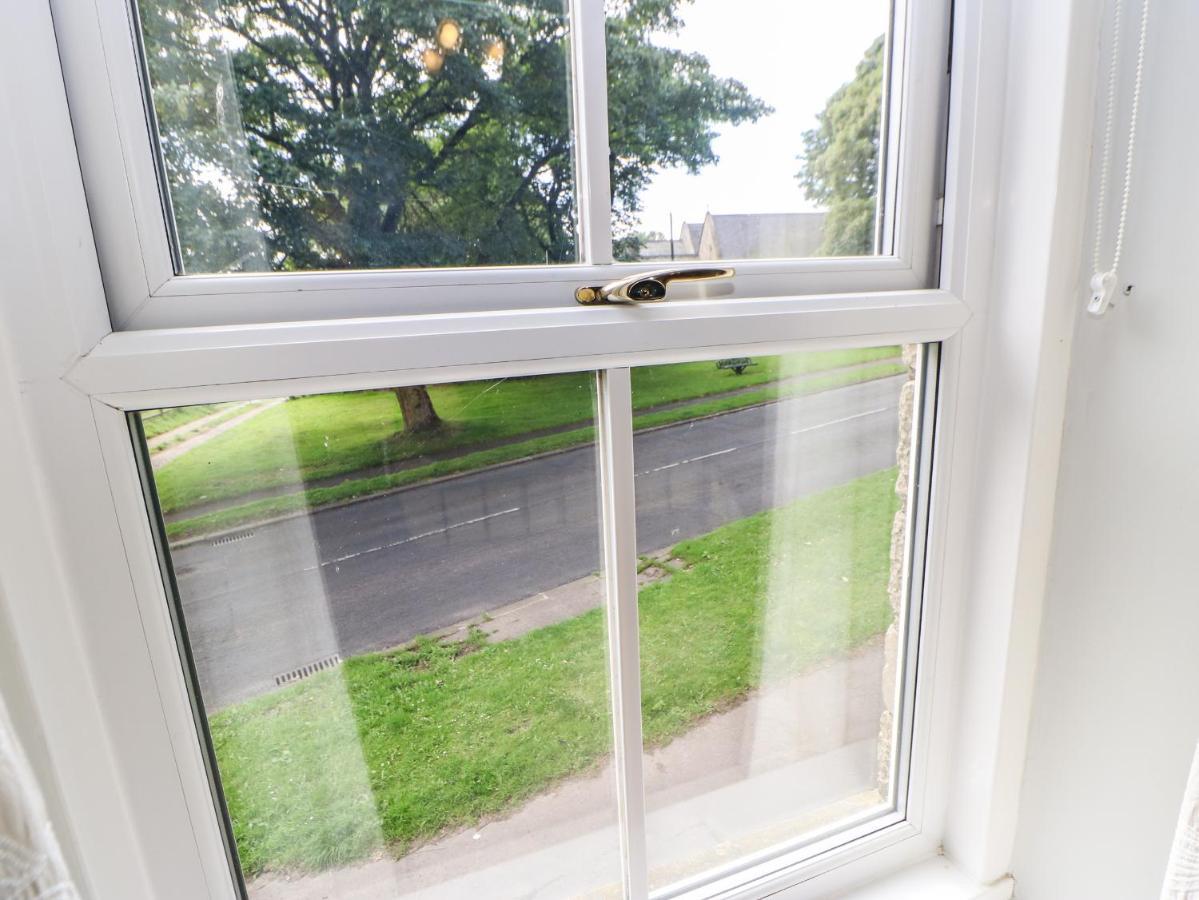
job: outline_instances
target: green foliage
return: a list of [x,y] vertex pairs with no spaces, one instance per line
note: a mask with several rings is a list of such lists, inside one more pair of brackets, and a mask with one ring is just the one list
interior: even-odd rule
[[208,28],[202,4],[178,0],[139,3],[150,78],[153,88],[159,139],[171,195],[174,222],[184,271],[204,272],[269,270],[270,264],[261,227],[246,140],[239,121],[237,94],[229,60],[218,35]]
[[[466,4],[452,0],[339,0],[319,4],[297,0],[155,0],[140,4],[158,120],[185,268],[192,271],[286,270],[561,262],[576,260],[567,16],[561,0],[509,0]],[[624,0],[608,27],[611,160],[618,249],[635,240],[621,225],[631,223],[641,191],[657,166],[695,168],[713,160],[713,125],[755,118],[767,111],[739,82],[714,77],[703,57],[653,45],[652,32],[677,29],[679,0]],[[461,28],[461,44],[429,61],[440,20],[452,17]]]
[[[242,865],[251,876],[267,869],[320,869],[358,859],[387,846],[396,856],[437,835],[511,810],[565,778],[596,771],[612,752],[602,610],[598,609],[510,640],[488,645],[476,630],[460,643],[443,644],[425,638],[402,649],[350,659],[338,669],[211,715],[211,730]],[[808,670],[884,632],[892,619],[887,590],[891,522],[897,505],[891,468],[682,543],[674,551],[689,567],[641,590],[639,603],[646,742],[661,745],[687,732],[699,719],[728,707],[755,689]]]
[[821,254],[830,256],[863,255],[873,253],[875,218],[877,203],[884,37],[880,36],[871,46],[857,68],[854,79],[836,90],[818,117],[818,127],[803,134],[804,151],[799,179],[810,199],[828,208]]
[[681,167],[692,173],[718,160],[712,146],[716,124],[754,121],[774,110],[755,98],[741,82],[714,77],[705,56],[655,45],[651,35],[677,33],[683,24],[678,11],[684,0],[619,0],[608,4],[607,37],[610,161],[614,221],[614,252],[618,260],[635,260],[644,238],[635,232],[636,214],[641,208],[639,197],[658,167]]

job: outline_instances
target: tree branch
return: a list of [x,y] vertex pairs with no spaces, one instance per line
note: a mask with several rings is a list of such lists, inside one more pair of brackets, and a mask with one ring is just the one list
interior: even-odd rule
[[298,152],[294,143],[272,132],[257,127],[243,120],[242,125],[243,129],[248,132],[255,135],[264,141],[275,145],[285,150],[294,157],[298,156]]
[[499,229],[505,213],[514,209],[522,196],[538,173],[548,162],[561,153],[564,148],[559,144],[553,144],[552,147],[535,160],[530,170],[522,179],[518,186],[501,206],[495,221],[494,229]]
[[242,37],[252,46],[258,49],[267,57],[268,63],[272,62],[296,75],[304,86],[317,102],[327,111],[332,111],[325,93],[308,77],[294,60],[287,59],[271,49],[267,44],[246,30],[235,28],[231,28]]
[[477,123],[484,103],[480,101],[468,114],[451,135],[447,137],[439,149],[416,177],[420,179],[427,177],[437,170],[449,155],[466,136]]

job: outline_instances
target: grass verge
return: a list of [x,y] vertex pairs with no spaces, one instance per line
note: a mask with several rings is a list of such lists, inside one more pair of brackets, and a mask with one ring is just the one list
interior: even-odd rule
[[207,422],[202,431],[193,429],[184,431],[168,441],[159,443],[153,448],[156,453],[198,436],[214,429],[233,419],[250,413],[261,404],[261,401],[252,401],[246,404],[234,404]]
[[[449,475],[462,474],[489,466],[585,444],[594,440],[594,427],[585,427],[475,452],[389,474],[349,480],[332,486],[315,488],[255,501],[169,523],[166,528],[168,538],[177,541],[251,524],[280,516],[365,497]],[[772,385],[759,390],[697,402],[686,406],[635,416],[634,428],[643,429],[730,411],[774,400],[805,395],[848,385],[902,374],[906,370],[901,364],[883,363],[809,378],[792,384]],[[243,427],[252,427],[255,419]],[[256,417],[262,418],[274,410]]]
[[153,411],[142,412],[142,423],[146,438],[149,440],[218,411],[228,405],[219,403],[169,408]]
[[[589,425],[594,414],[593,379],[589,372],[429,386],[430,396],[446,427],[426,435],[404,433],[398,402],[389,390],[295,397],[189,451],[162,467],[155,475],[162,509],[169,513],[203,503],[399,463],[430,454],[484,447],[546,429]],[[887,347],[805,353],[763,358],[740,377],[709,362],[635,368],[633,373],[635,405],[641,409],[769,383],[784,378],[898,356],[899,348]]]
[[[402,649],[352,658],[334,670],[210,716],[212,735],[241,861],[248,875],[270,870],[310,871],[348,863],[385,848],[396,856],[437,835],[513,809],[564,778],[596,771],[612,751],[602,610],[595,610],[510,640],[489,645],[478,631],[456,645],[422,640]],[[713,713],[726,709],[761,684],[800,673],[885,631],[892,618],[887,593],[891,523],[897,506],[894,468],[862,478],[778,509],[735,522],[673,549],[686,568],[641,590],[640,609],[644,732],[648,744],[663,745]]]

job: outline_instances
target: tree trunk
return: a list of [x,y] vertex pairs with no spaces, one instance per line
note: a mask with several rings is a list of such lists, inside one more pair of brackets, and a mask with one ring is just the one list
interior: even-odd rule
[[406,432],[416,432],[434,429],[441,425],[441,421],[434,408],[426,386],[413,386],[411,387],[398,387],[393,389],[400,406]]

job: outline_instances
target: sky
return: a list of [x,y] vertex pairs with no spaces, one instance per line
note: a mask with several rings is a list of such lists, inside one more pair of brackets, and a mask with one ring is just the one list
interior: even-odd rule
[[738,79],[775,111],[757,122],[722,128],[713,146],[720,160],[693,177],[682,170],[666,170],[657,174],[642,196],[641,230],[666,233],[672,212],[676,234],[683,221],[700,222],[705,213],[797,212],[815,208],[805,199],[797,179],[803,132],[813,127],[830,94],[849,79],[872,41],[887,30],[890,0],[696,0],[681,9],[685,26],[679,34],[660,36],[659,43],[706,55],[715,74]]

